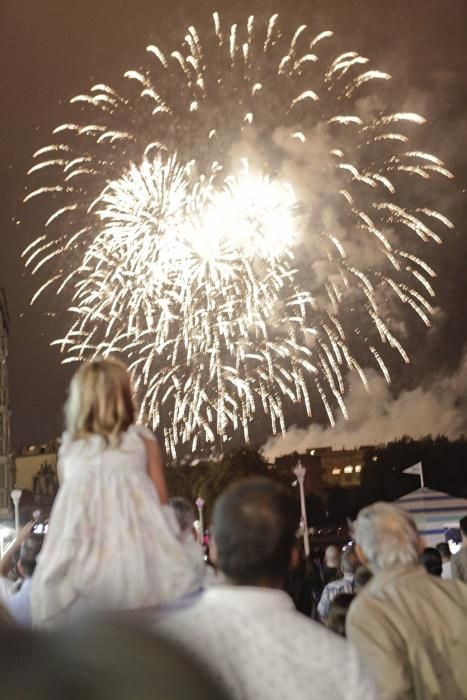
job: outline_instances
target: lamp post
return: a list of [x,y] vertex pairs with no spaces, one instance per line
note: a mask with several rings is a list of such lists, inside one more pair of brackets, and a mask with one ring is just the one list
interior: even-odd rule
[[15,520],[15,524],[16,536],[18,535],[19,531],[19,504],[22,494],[22,490],[17,488],[16,488],[11,491],[10,495],[14,505]]
[[201,545],[203,543],[204,535],[204,525],[203,510],[205,503],[204,499],[199,495],[195,502],[198,509],[199,518],[198,540]]
[[307,558],[310,552],[308,528],[306,510],[305,496],[304,489],[304,484],[306,469],[299,460],[297,465],[293,470],[299,484],[300,494],[301,512],[303,527],[304,553]]

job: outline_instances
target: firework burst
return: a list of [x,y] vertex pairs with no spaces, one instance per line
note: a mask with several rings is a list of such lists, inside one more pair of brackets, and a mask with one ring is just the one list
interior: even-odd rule
[[51,288],[68,294],[73,322],[60,344],[68,362],[119,353],[129,361],[141,398],[141,414],[156,427],[163,421],[167,447],[175,457],[179,444],[223,440],[239,428],[249,438],[249,426],[258,410],[269,415],[273,432],[285,429],[284,411],[289,402],[301,405],[310,416],[315,394],[333,424],[336,407],[345,414],[345,374],[356,370],[365,384],[364,368],[372,361],[390,381],[382,349],[391,347],[409,362],[392,320],[406,305],[428,326],[432,312],[434,272],[419,255],[420,244],[441,243],[440,229],[453,226],[446,217],[422,204],[409,208],[402,197],[407,187],[434,177],[453,177],[438,158],[408,146],[412,131],[425,120],[416,113],[379,111],[364,102],[371,85],[391,79],[388,74],[369,68],[367,59],[352,51],[333,55],[326,48],[333,32],[315,35],[304,25],[287,37],[275,15],[265,24],[250,17],[245,26],[222,27],[218,14],[203,42],[192,26],[178,49],[168,53],[151,44],[146,68],[126,72],[123,88],[98,84],[70,101],[81,108],[79,120],[55,128],[56,142],[37,151],[30,171],[35,183],[24,199],[35,203],[46,196],[53,206],[44,231],[23,253],[32,273],[51,272],[34,297]]

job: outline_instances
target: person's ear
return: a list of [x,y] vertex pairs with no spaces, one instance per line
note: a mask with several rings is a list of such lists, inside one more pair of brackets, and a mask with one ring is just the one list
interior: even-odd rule
[[418,541],[418,549],[420,557],[422,555],[424,550],[426,547],[426,541],[424,537],[419,536]]
[[360,563],[365,566],[367,565],[368,561],[362,549],[358,543],[356,543],[355,546],[355,552]]
[[292,569],[296,569],[299,565],[300,561],[300,553],[298,547],[294,545],[292,548],[290,558],[289,565],[289,569],[294,570]]

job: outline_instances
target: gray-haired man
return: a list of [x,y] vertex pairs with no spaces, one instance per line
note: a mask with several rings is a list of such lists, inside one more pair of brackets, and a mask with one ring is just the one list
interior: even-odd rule
[[354,532],[357,553],[375,575],[351,605],[347,620],[347,636],[353,642],[372,673],[379,688],[381,700],[435,700],[458,700],[464,696],[467,685],[467,586],[459,582],[448,581],[428,574],[419,564],[420,555],[424,545],[418,534],[414,521],[407,513],[388,503],[377,503],[359,512]]

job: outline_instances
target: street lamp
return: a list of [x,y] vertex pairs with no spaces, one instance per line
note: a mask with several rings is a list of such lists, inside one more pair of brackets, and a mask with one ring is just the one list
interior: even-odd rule
[[198,539],[199,543],[202,544],[204,539],[204,525],[203,510],[205,503],[204,499],[199,495],[195,502],[198,509],[199,516]]
[[19,532],[19,504],[22,494],[22,490],[17,488],[16,488],[11,491],[10,495],[14,505],[15,519],[15,524],[16,536]]
[[308,557],[310,553],[309,536],[307,520],[305,497],[304,488],[304,484],[306,469],[299,460],[297,465],[293,470],[299,484],[301,509],[301,517],[303,525],[303,535],[305,556]]

